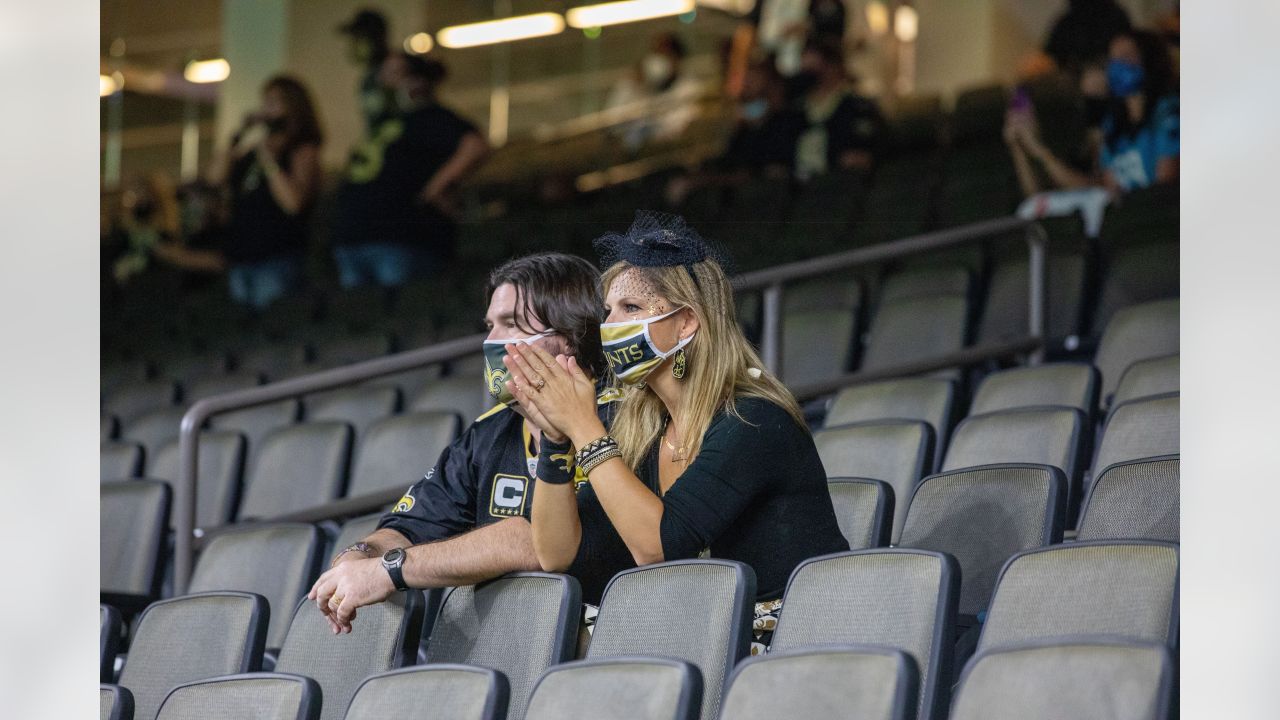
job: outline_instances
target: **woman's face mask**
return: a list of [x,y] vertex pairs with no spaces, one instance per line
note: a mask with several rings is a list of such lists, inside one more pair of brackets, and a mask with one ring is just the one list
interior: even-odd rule
[[650,335],[650,326],[654,323],[669,317],[679,311],[679,309],[650,318],[602,324],[600,328],[603,350],[613,372],[622,383],[629,385],[640,385],[651,372],[667,358],[688,344],[695,335],[680,340],[670,349],[664,352],[658,349]]
[[1142,89],[1145,78],[1145,72],[1141,65],[1123,60],[1113,59],[1107,64],[1107,77],[1109,89],[1112,95],[1123,97],[1138,93]]
[[494,399],[509,406],[515,405],[519,402],[506,387],[510,374],[508,369],[503,362],[503,358],[508,354],[504,345],[520,343],[530,345],[540,339],[551,335],[555,332],[548,330],[526,338],[518,338],[494,340],[486,340],[483,344],[483,352],[485,360],[485,381],[487,390]]

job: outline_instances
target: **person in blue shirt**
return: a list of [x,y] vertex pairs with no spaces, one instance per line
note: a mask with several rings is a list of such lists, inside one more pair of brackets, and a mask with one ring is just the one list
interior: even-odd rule
[[[1106,69],[1108,95],[1106,112],[1097,135],[1093,139],[1093,168],[1081,169],[1061,160],[1042,141],[1030,105],[1026,103],[1011,108],[1006,118],[1005,135],[1023,191],[1028,195],[1047,189],[1103,185],[1118,195],[1160,184],[1175,183],[1179,176],[1179,97],[1170,54],[1162,38],[1154,33],[1132,30],[1112,38]],[[1049,180],[1049,187],[1042,187],[1035,167],[1037,163]]]

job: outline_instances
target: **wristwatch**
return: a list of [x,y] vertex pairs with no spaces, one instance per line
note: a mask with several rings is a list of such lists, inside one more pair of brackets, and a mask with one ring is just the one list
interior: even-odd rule
[[404,548],[396,548],[386,552],[381,559],[382,565],[387,571],[391,578],[396,589],[400,591],[407,591],[409,588],[405,582],[402,570],[406,555]]

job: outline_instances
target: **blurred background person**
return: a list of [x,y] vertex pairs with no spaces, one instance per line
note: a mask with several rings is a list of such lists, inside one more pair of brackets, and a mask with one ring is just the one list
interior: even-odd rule
[[884,135],[885,121],[875,101],[853,92],[845,67],[842,47],[831,43],[810,42],[802,55],[801,71],[791,79],[793,91],[800,99],[807,127],[797,142],[795,169],[798,179],[806,180],[821,174],[842,169],[871,170],[878,147]]
[[333,226],[334,256],[343,289],[371,283],[390,288],[435,271],[453,255],[456,231],[455,220],[459,213],[455,189],[459,183],[479,166],[487,156],[490,148],[474,124],[437,102],[437,89],[446,76],[446,68],[436,60],[397,52],[386,59],[379,77],[383,84],[395,92],[398,113],[381,121],[364,144],[354,151],[345,178],[337,193]]
[[156,248],[160,257],[187,270],[227,271],[229,292],[236,302],[260,310],[298,286],[302,279],[304,256],[308,245],[310,212],[320,188],[321,176],[319,157],[323,136],[310,94],[298,80],[279,74],[263,85],[261,109],[248,115],[227,149],[213,159],[207,174],[208,183],[222,189],[228,204],[227,221],[222,234],[221,252],[205,250],[195,245],[172,243]]
[[133,181],[121,196],[121,212],[112,224],[104,242],[103,254],[114,257],[111,273],[116,282],[123,286],[148,270],[153,250],[159,245],[176,239],[180,233],[180,213],[173,181],[165,171],[155,170]]
[[[1155,33],[1139,30],[1130,30],[1116,36],[1110,41],[1106,77],[1107,99],[1099,130],[1093,136],[1088,168],[1074,166],[1058,157],[1042,141],[1031,105],[1011,108],[1007,115],[1004,136],[1011,153],[1021,189],[1027,196],[1045,189],[1063,188],[1068,189],[1101,184],[1116,193],[1124,193],[1158,184],[1177,182],[1179,174],[1179,96],[1169,51],[1162,38]],[[1042,187],[1037,167],[1048,177],[1047,187]]]
[[616,109],[622,113],[647,101],[655,102],[655,106],[645,109],[641,118],[620,124],[617,131],[628,151],[635,152],[652,142],[668,141],[680,136],[696,116],[695,102],[700,91],[700,84],[683,72],[683,61],[687,53],[685,45],[675,33],[659,33],[651,39],[649,51],[612,88],[605,104],[606,109]]
[[1097,63],[1107,56],[1110,43],[1115,36],[1131,29],[1129,14],[1114,0],[1068,0],[1066,11],[1054,24],[1045,43],[1044,52],[1054,61],[1058,68],[1077,76],[1089,65]]
[[347,58],[361,69],[361,77],[358,89],[358,102],[365,124],[366,133],[370,132],[386,119],[396,112],[394,95],[379,79],[379,74],[390,53],[387,37],[388,33],[388,24],[384,15],[377,10],[365,8],[359,11],[346,23],[339,27],[339,33],[345,36],[347,41],[346,50]]

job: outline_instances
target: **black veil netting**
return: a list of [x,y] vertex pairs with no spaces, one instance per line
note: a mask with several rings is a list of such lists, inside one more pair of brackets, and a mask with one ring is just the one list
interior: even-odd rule
[[692,270],[693,264],[709,259],[715,261],[728,276],[732,275],[732,261],[723,246],[705,239],[678,215],[655,211],[637,210],[635,219],[625,234],[608,233],[596,239],[592,244],[600,257],[602,268],[606,268],[619,261],[642,267],[667,267],[684,266],[697,283]]

